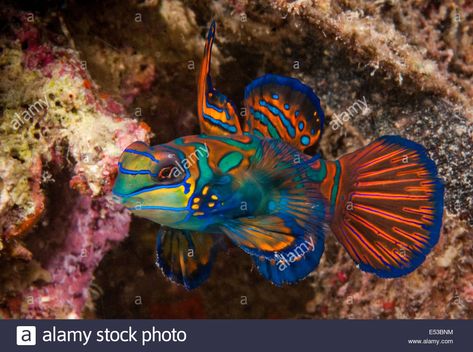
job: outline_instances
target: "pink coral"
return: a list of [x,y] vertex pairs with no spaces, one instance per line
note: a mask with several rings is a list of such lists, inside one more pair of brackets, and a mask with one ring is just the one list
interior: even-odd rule
[[[7,101],[8,105],[19,111],[41,98],[46,102],[41,115],[23,123],[20,130],[8,129],[9,121],[4,122],[5,136],[0,157],[3,164],[9,166],[2,174],[10,203],[4,203],[1,211],[4,245],[0,250],[3,259],[12,259],[0,275],[7,280],[0,291],[0,314],[5,317],[24,318],[80,318],[90,296],[89,290],[95,269],[113,244],[122,240],[128,235],[130,215],[124,208],[111,202],[108,196],[116,171],[118,158],[125,147],[136,140],[148,141],[150,128],[142,122],[125,118],[126,112],[122,105],[109,96],[100,93],[75,51],[57,47],[42,39],[41,31],[20,15],[21,27],[15,31],[17,41],[22,45],[21,50],[15,41],[3,69],[11,79],[3,81],[2,86],[13,90],[25,89],[21,84],[27,83],[34,87],[26,98],[20,96],[14,101]],[[24,176],[24,182],[16,182],[14,174]],[[26,144],[19,137],[28,139]],[[13,204],[14,199],[21,203]]]
[[[68,198],[63,200],[65,204],[60,212],[55,214],[51,224],[43,231],[45,236],[33,243],[35,258],[40,261],[42,268],[51,275],[50,281],[38,286],[29,286],[22,294],[22,303],[20,316],[30,318],[49,318],[53,317],[70,318],[79,318],[86,303],[90,299],[89,286],[93,278],[93,273],[102,258],[111,247],[113,243],[123,240],[128,234],[130,219],[129,215],[122,207],[112,204],[104,198],[94,199],[69,192],[64,195]],[[54,234],[54,239],[48,238]]]

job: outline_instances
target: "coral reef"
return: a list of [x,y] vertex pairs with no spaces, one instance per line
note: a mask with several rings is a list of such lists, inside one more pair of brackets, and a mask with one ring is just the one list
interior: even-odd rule
[[[303,0],[142,1],[94,2],[71,1],[51,12],[47,4],[35,8],[24,4],[21,18],[13,22],[14,34],[2,36],[0,95],[2,109],[0,161],[0,197],[1,255],[0,304],[3,316],[44,317],[182,318],[191,317],[228,318],[473,318],[473,109],[473,31],[473,6],[466,0],[417,1]],[[446,187],[446,217],[441,240],[419,270],[401,279],[385,280],[360,272],[329,234],[323,261],[310,277],[293,287],[277,288],[262,279],[246,256],[233,246],[219,256],[210,280],[197,290],[189,292],[168,282],[154,266],[154,236],[159,226],[140,219],[131,220],[125,211],[112,204],[107,196],[118,155],[127,142],[149,138],[149,129],[137,118],[149,125],[155,134],[152,144],[165,142],[179,136],[199,132],[195,112],[195,81],[203,45],[203,36],[212,18],[219,24],[213,62],[213,76],[218,88],[240,106],[245,85],[266,72],[296,77],[313,87],[321,99],[328,122],[318,151],[331,160],[385,134],[397,134],[423,144],[437,163]],[[16,131],[11,122],[41,99],[48,101],[48,108],[39,111]],[[10,23],[17,10],[5,13]],[[353,104],[358,101],[366,101],[366,109]],[[110,251],[110,243],[122,241]],[[350,117],[336,125],[342,115]]]
[[117,160],[124,147],[135,140],[147,140],[149,130],[147,126],[130,119],[124,119],[124,108],[111,98],[102,97],[74,51],[54,46],[42,37],[40,28],[29,20],[29,14],[8,12],[1,14],[11,23],[15,23],[9,36],[3,36],[1,44],[1,93],[2,118],[0,128],[2,139],[0,150],[0,173],[1,187],[0,210],[2,277],[2,315],[16,317],[79,317],[89,296],[88,290],[95,268],[110,247],[109,242],[118,241],[127,236],[130,218],[124,210],[110,202],[107,197],[116,169]]

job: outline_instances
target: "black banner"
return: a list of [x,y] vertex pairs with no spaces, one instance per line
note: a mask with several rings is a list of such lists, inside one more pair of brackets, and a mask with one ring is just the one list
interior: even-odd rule
[[187,351],[191,350],[204,351],[296,351],[300,349],[315,351],[341,351],[349,348],[353,350],[393,352],[406,351],[452,351],[459,352],[472,350],[473,321],[407,320],[360,321],[356,320],[331,320],[327,321],[315,320],[44,320],[40,321],[24,320],[0,321],[1,351],[43,351],[47,352],[62,351],[101,351],[108,350],[116,352],[147,351]]

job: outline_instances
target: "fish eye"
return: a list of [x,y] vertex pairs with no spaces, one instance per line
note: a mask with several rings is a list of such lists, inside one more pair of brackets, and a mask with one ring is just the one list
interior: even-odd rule
[[173,168],[174,167],[170,165],[162,168],[159,172],[157,177],[158,181],[167,181],[173,178],[172,172]]
[[158,169],[156,173],[152,176],[153,180],[160,184],[166,185],[178,183],[182,181],[185,177],[185,173],[178,169],[175,164],[165,164]]

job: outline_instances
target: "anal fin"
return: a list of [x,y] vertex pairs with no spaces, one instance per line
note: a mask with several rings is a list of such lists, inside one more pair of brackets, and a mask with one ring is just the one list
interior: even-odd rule
[[322,254],[324,250],[324,239],[316,236],[308,236],[305,241],[294,247],[292,251],[284,254],[279,253],[275,253],[274,257],[269,259],[262,256],[252,256],[258,271],[267,279],[277,286],[285,284],[293,284],[308,276],[318,265]]

